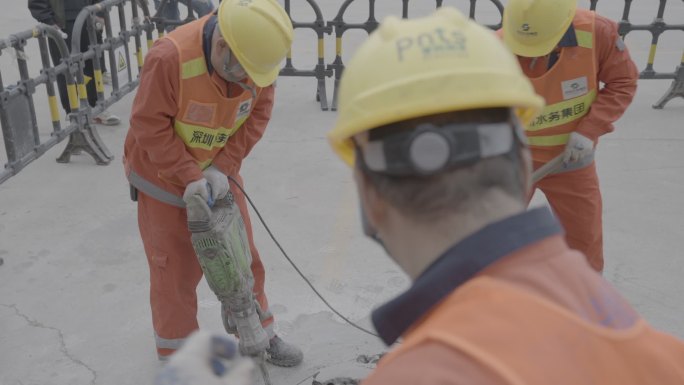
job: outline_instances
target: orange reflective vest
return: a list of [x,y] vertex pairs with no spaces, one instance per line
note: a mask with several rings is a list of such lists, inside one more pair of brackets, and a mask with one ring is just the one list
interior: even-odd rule
[[485,368],[496,374],[506,383],[513,385],[546,385],[609,384],[632,385],[652,384],[667,385],[684,384],[684,344],[673,337],[654,330],[642,318],[628,329],[619,330],[606,328],[586,321],[578,315],[535,294],[494,278],[481,277],[473,279],[452,293],[405,335],[404,342],[379,362],[378,370],[404,352],[426,341],[440,342],[476,360]]
[[534,160],[540,162],[547,162],[562,152],[569,139],[569,134],[576,130],[581,118],[587,114],[598,93],[598,60],[596,56],[594,24],[595,15],[592,11],[577,9],[573,22],[576,36],[577,46],[561,48],[557,62],[541,76],[530,78],[536,92],[545,98],[546,105],[539,115],[526,127],[526,132]]
[[[236,132],[249,116],[254,103],[250,92],[242,92],[239,97],[231,98],[223,96],[220,91],[213,83],[207,69],[202,40],[204,26],[210,16],[205,16],[203,23],[192,23],[168,35],[168,39],[174,43],[179,52],[181,89],[179,101],[179,115],[175,118],[174,127],[177,134],[184,142],[188,150],[197,161],[200,168],[204,169],[210,164],[212,159],[225,145],[229,137]],[[260,91],[250,79],[247,84],[257,90],[257,96]]]
[[[206,15],[200,22],[190,23],[182,26],[163,38],[171,41],[177,50],[179,59],[179,95],[177,95],[178,113],[173,119],[173,127],[177,136],[183,141],[186,150],[195,160],[199,168],[203,170],[209,166],[214,158],[223,148],[229,139],[249,117],[255,104],[252,93],[245,91],[234,97],[226,97],[214,83],[208,70],[203,47],[203,30],[211,15]],[[177,206],[184,207],[181,197],[184,186],[177,186],[158,175],[143,175],[147,166],[136,168],[135,164],[126,161],[127,174],[130,183],[139,190],[163,202]],[[262,89],[256,86],[250,79],[246,84],[254,88],[257,99]]]

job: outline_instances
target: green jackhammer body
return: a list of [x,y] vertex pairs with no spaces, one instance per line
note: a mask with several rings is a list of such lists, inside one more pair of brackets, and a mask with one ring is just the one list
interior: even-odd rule
[[240,352],[244,355],[257,356],[263,353],[269,346],[269,339],[261,324],[256,308],[256,301],[253,293],[254,279],[250,268],[252,259],[243,219],[230,191],[225,198],[217,200],[211,208],[199,195],[192,196],[186,203],[188,222],[192,243],[207,282],[227,312],[222,311],[222,317],[231,317],[231,320],[223,319],[229,333],[235,332],[228,329],[227,324],[235,325],[239,339]]

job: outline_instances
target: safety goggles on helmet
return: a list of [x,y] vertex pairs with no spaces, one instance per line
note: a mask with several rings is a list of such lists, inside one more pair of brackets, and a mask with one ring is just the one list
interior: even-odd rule
[[506,154],[516,148],[515,141],[525,146],[526,140],[521,126],[515,117],[509,121],[496,123],[451,123],[440,126],[428,123],[420,124],[413,129],[387,134],[379,138],[376,130],[370,130],[368,143],[362,147],[356,145],[357,160],[360,166],[372,172],[394,176],[434,175],[451,168],[475,163],[479,160]]

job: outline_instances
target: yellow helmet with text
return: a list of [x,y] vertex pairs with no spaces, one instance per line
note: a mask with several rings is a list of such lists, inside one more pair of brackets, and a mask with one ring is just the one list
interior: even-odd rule
[[280,69],[280,64],[291,49],[293,38],[293,28],[290,18],[283,8],[274,0],[222,0],[218,10],[218,22],[221,34],[244,69],[257,86],[264,87],[273,83],[277,77]]
[[354,160],[353,136],[381,126],[409,119],[454,111],[489,108],[508,107],[515,109],[521,122],[526,125],[543,106],[543,99],[536,94],[529,80],[522,72],[516,59],[493,32],[469,19],[454,8],[442,7],[431,16],[406,20],[389,16],[359,49],[346,67],[341,79],[339,91],[338,116],[335,126],[329,133],[330,144],[345,162],[352,164]]
[[527,57],[539,57],[550,53],[558,44],[572,22],[576,11],[576,0],[510,0],[504,10],[502,26],[504,43],[517,55]]

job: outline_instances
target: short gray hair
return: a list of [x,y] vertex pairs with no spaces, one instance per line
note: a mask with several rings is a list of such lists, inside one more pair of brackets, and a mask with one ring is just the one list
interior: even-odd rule
[[[405,215],[417,221],[432,221],[451,214],[467,212],[488,203],[481,200],[485,192],[491,189],[499,189],[515,199],[526,202],[526,191],[522,175],[523,165],[520,157],[521,145],[516,141],[513,150],[507,154],[481,160],[471,165],[449,169],[436,175],[403,177],[385,175],[370,171],[362,166],[358,166],[365,178],[381,196]],[[410,129],[422,123],[432,123],[440,126],[449,123],[493,123],[510,121],[511,110],[507,108],[490,108],[455,112],[428,116],[390,124],[377,129],[382,132],[387,132]]]

